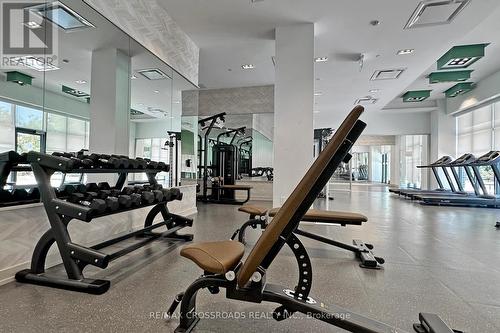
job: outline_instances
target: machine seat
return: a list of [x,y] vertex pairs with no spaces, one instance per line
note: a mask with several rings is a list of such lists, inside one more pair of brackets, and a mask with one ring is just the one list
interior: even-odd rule
[[181,256],[185,257],[191,260],[206,272],[217,274],[223,274],[235,268],[240,261],[244,254],[244,245],[236,241],[231,241],[206,242],[194,243],[186,246],[180,251]]
[[266,208],[261,207],[252,205],[246,205],[239,207],[238,210],[239,211],[250,214],[250,215],[263,216],[267,214],[268,209]]

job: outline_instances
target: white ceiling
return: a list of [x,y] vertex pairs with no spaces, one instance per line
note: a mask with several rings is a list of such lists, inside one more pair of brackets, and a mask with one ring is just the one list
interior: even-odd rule
[[[384,106],[403,93],[431,67],[439,57],[455,45],[463,43],[465,36],[470,36],[468,43],[484,42],[481,32],[488,31],[488,42],[494,43],[499,39],[500,21],[497,9],[500,5],[499,0],[473,0],[451,24],[407,30],[403,28],[418,4],[419,0],[266,0],[252,4],[250,0],[162,0],[162,4],[177,23],[200,46],[200,83],[210,88],[236,87],[274,83],[274,70],[271,58],[274,54],[274,27],[281,25],[306,22],[315,22],[315,56],[329,56],[329,62],[316,64],[316,91],[323,91],[323,96],[317,98],[315,120],[316,126],[327,126],[336,122],[337,114],[343,114],[352,107],[356,99],[370,94],[369,89],[380,89],[380,93],[372,94],[380,100],[375,104],[367,107],[368,111],[393,112],[408,112],[408,110],[400,110],[398,105],[390,111],[381,111]],[[369,81],[375,69],[407,68],[398,80]],[[362,52],[367,60],[361,73],[355,58]],[[396,55],[397,50],[411,48],[416,50],[413,55],[400,56]],[[414,111],[430,111],[435,104],[431,101]],[[247,63],[256,64],[256,69],[244,72],[240,66]],[[370,25],[371,20],[378,20],[382,23],[377,26]],[[479,24],[477,35],[471,35]],[[494,50],[493,43],[487,52]],[[483,73],[491,71],[488,67]]]
[[[104,48],[115,48],[131,56],[131,71],[138,78],[131,81],[131,108],[143,112],[144,116],[133,117],[134,119],[154,121],[158,118],[169,120],[173,117],[178,119],[182,111],[180,105],[181,91],[195,89],[190,83],[138,43],[131,39],[123,32],[89,6],[81,1],[75,0],[64,0],[65,4],[78,13],[93,24],[96,28],[88,28],[67,33],[58,28],[59,64],[60,69],[52,71],[40,72],[26,68],[20,71],[34,77],[33,85],[40,88],[44,88],[53,92],[85,103],[84,99],[73,97],[62,92],[62,84],[91,94],[91,75],[92,51]],[[168,75],[171,79],[153,81],[149,80],[137,73],[138,69],[158,68]],[[165,114],[149,111],[160,108]],[[76,80],[85,80],[86,84],[76,84]],[[61,62],[65,58],[68,63]]]

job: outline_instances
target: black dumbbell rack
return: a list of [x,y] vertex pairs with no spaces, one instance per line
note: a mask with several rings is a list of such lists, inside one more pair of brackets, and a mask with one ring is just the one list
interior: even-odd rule
[[[123,187],[129,173],[146,173],[151,185],[158,184],[154,176],[162,170],[145,169],[75,169],[72,159],[37,153],[29,152],[28,158],[39,187],[43,204],[49,220],[50,228],[39,240],[34,250],[30,269],[21,271],[16,274],[16,281],[21,282],[58,288],[93,294],[103,294],[109,289],[111,281],[87,278],[83,274],[84,268],[89,264],[103,269],[107,267],[110,262],[144,246],[157,238],[185,241],[193,240],[193,234],[181,235],[177,232],[186,227],[192,227],[192,219],[169,213],[165,198],[162,202],[122,209],[116,211],[99,214],[95,214],[93,210],[85,206],[68,202],[57,197],[55,191],[50,184],[50,177],[54,172],[73,173],[114,173],[119,175],[115,188],[119,189]],[[144,228],[103,242],[89,247],[77,244],[72,241],[67,229],[69,222],[74,219],[86,222],[90,222],[95,218],[128,211],[134,209],[147,207],[153,206],[145,220]],[[63,263],[67,277],[58,277],[49,275],[45,271],[46,258],[50,248],[56,242]],[[139,241],[114,253],[105,253],[102,249],[136,236]],[[164,221],[157,223],[152,223],[159,213]],[[167,227],[165,232],[153,232],[160,227]]]

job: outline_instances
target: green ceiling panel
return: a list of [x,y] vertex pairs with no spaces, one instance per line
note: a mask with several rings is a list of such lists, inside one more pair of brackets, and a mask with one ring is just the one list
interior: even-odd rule
[[466,81],[471,78],[470,77],[472,72],[472,70],[460,70],[458,71],[435,72],[432,73],[428,76],[430,85],[431,84],[445,82],[457,82]]
[[447,98],[452,98],[466,93],[474,89],[474,85],[471,81],[466,83],[459,83],[444,92]]
[[21,85],[31,85],[33,77],[29,75],[20,72],[14,71],[9,71],[11,72],[6,72],[7,76],[6,80],[9,82],[13,82],[18,84]]
[[420,90],[418,91],[409,91],[405,93],[402,97],[403,98],[403,102],[421,102],[430,97],[431,90]]
[[63,92],[71,95],[77,97],[85,98],[89,98],[90,96],[89,94],[67,86],[63,85],[62,86],[62,90]]
[[454,69],[467,68],[485,55],[485,48],[490,44],[477,44],[471,45],[456,46],[452,48],[444,55],[437,61],[437,66],[438,70],[443,69]]

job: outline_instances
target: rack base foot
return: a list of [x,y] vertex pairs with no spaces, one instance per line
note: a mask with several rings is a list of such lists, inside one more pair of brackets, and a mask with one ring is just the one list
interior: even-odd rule
[[106,280],[85,279],[79,280],[75,280],[51,276],[47,276],[45,273],[39,274],[34,274],[31,270],[27,269],[16,273],[15,277],[18,282],[51,287],[96,295],[104,294],[110,287],[110,281]]

